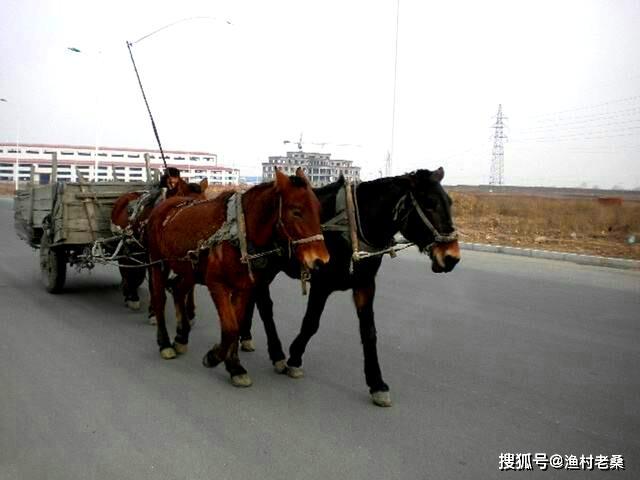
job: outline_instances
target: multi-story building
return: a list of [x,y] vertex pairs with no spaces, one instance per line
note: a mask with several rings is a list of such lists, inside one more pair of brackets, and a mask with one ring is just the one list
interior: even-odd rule
[[273,179],[275,174],[274,167],[278,166],[282,172],[290,175],[294,174],[297,167],[301,167],[310,181],[315,186],[321,186],[337,180],[341,173],[344,177],[353,181],[358,181],[360,177],[360,167],[354,166],[352,160],[345,160],[331,159],[329,153],[316,153],[300,151],[294,152],[287,152],[285,156],[270,156],[267,162],[262,163],[263,181],[268,181]]
[[[57,179],[64,181],[77,181],[79,175],[88,180],[106,181],[114,179],[128,181],[146,181],[145,153],[149,153],[151,169],[164,170],[159,150],[124,148],[38,144],[18,144],[0,143],[0,181],[16,181],[16,175],[21,182],[28,181],[33,165],[36,182],[46,183],[50,175],[53,153],[57,153]],[[239,170],[218,165],[217,154],[204,152],[165,151],[166,166],[179,168],[185,181],[196,182],[206,178],[210,184],[237,184],[239,180]]]

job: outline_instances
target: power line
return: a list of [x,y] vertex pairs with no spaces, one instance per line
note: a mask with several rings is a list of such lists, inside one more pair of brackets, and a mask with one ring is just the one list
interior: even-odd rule
[[531,118],[539,118],[543,117],[556,116],[561,114],[574,112],[583,110],[592,109],[604,106],[627,102],[635,102],[640,101],[640,95],[632,95],[634,96],[625,97],[593,105],[589,105],[581,107],[554,112],[540,114],[532,116]]

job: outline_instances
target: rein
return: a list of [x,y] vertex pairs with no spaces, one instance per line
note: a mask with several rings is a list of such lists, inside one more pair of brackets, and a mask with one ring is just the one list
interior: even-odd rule
[[293,239],[287,230],[282,219],[282,197],[279,195],[278,217],[277,221],[277,225],[281,230],[284,235],[287,239],[288,243],[288,255],[290,259],[292,255],[292,247],[297,247],[295,246],[318,241],[323,241],[324,237],[322,233],[313,235],[299,239]]
[[[359,240],[372,247],[372,244],[365,236],[360,215],[356,192],[357,184],[351,184],[348,180],[344,187],[345,191],[345,201],[347,225],[338,225],[340,215],[329,220],[322,225],[324,230],[349,232],[353,249],[351,270],[354,262],[376,256],[380,256],[388,253],[393,259],[397,252],[415,245],[411,242],[404,242],[398,246],[394,245],[374,251],[364,251],[359,249]],[[399,220],[400,211],[406,202],[408,195],[411,200],[412,205],[422,222],[427,227],[434,237],[434,241],[426,247],[427,251],[431,250],[435,244],[448,242],[458,239],[458,234],[456,230],[446,235],[440,233],[428,218],[414,196],[412,191],[401,196],[394,208],[393,222],[405,222],[412,209],[407,209],[406,213]]]
[[453,241],[458,239],[458,234],[455,229],[449,234],[445,235],[441,234],[433,225],[428,218],[418,203],[415,197],[411,191],[410,193],[410,197],[413,205],[419,217],[427,228],[430,230],[434,237],[434,241],[426,247],[427,251],[431,250],[433,246],[439,243],[444,243]]

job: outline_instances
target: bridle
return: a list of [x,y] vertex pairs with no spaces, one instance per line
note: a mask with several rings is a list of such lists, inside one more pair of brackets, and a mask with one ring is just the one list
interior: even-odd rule
[[288,245],[289,259],[292,255],[292,250],[296,248],[297,246],[317,241],[323,241],[324,237],[322,233],[313,235],[306,237],[298,239],[294,239],[289,233],[282,219],[282,196],[279,196],[277,227],[279,227],[287,241]]
[[[409,215],[413,209],[415,210],[422,222],[432,234],[434,238],[433,242],[426,246],[426,250],[430,253],[434,245],[451,242],[458,239],[458,232],[454,229],[450,234],[441,234],[434,226],[418,203],[412,191],[401,197],[394,208],[394,221],[398,221],[403,226],[405,226]],[[399,217],[402,206],[406,204],[407,196],[411,199],[412,207],[414,208],[408,208],[400,220]]]

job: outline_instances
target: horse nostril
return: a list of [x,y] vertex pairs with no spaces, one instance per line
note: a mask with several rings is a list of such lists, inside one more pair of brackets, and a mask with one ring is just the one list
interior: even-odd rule
[[314,270],[316,270],[318,269],[326,263],[324,261],[320,259],[316,259],[314,262],[313,267]]

